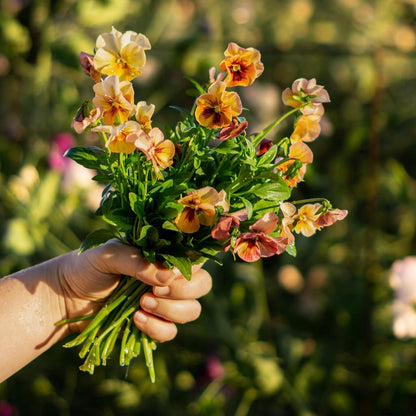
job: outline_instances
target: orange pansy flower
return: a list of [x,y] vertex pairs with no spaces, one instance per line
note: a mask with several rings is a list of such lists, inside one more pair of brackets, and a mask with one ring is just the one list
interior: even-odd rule
[[177,201],[183,205],[184,205],[184,209],[179,213],[175,220],[175,223],[178,228],[185,233],[194,233],[198,231],[201,225],[210,226],[213,222],[216,211],[215,207],[224,203],[222,196],[213,188],[208,186],[200,189],[188,192],[187,196],[183,197]]
[[253,48],[243,48],[233,42],[230,42],[225,52],[224,51],[225,58],[220,65],[220,69],[228,74],[225,82],[227,87],[240,86],[247,86],[252,84],[257,77],[258,77],[263,73],[264,67],[263,63],[260,61],[261,55],[259,51]]
[[232,123],[233,118],[238,116],[242,111],[242,106],[240,98],[236,92],[226,92],[225,89],[226,86],[224,82],[216,81],[209,88],[207,93],[202,95],[197,99],[196,104],[195,116],[198,123],[207,128],[220,128],[228,126]]
[[292,142],[300,141],[309,142],[314,141],[319,135],[321,131],[320,121],[322,117],[324,110],[322,105],[315,107],[305,107],[302,115],[297,119],[294,130],[290,138]]
[[95,95],[93,99],[93,104],[97,107],[101,107],[104,123],[107,125],[121,124],[128,120],[134,108],[134,92],[132,84],[127,81],[120,82],[117,76],[113,75],[108,77],[103,81],[94,85],[93,88]]
[[[302,180],[306,172],[306,165],[313,162],[313,154],[311,150],[305,143],[301,142],[295,142],[290,146],[289,151],[288,158],[292,159],[282,163],[277,166],[277,169],[283,173],[283,178],[289,186],[293,187]],[[288,171],[291,165],[295,164],[295,160],[301,161],[302,165],[299,170],[298,174],[292,177],[292,176],[285,175]]]

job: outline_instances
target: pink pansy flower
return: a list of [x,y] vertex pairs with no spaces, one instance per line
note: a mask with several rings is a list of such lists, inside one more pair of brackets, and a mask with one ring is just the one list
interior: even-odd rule
[[80,55],[80,63],[83,69],[84,73],[95,81],[95,83],[96,83],[100,82],[101,78],[101,74],[95,69],[93,61],[94,61],[94,56],[85,52],[81,52]]
[[249,227],[252,232],[242,233],[237,240],[233,251],[243,260],[247,262],[252,262],[256,261],[262,257],[270,257],[276,254],[281,254],[286,248],[289,240],[285,237],[277,237],[277,238],[269,236],[274,230],[278,222],[278,217],[273,211],[265,214],[255,223]]
[[175,154],[175,147],[172,141],[164,139],[163,131],[156,127],[151,129],[148,134],[143,129],[140,133],[133,135],[129,139],[129,141],[133,141],[135,146],[145,154],[148,160],[152,162],[155,172],[159,172],[161,169],[165,169],[173,164],[173,158]]
[[247,210],[243,209],[227,215],[221,216],[217,223],[211,231],[211,235],[215,240],[223,241],[229,238],[231,229],[239,227],[241,221],[247,220]]
[[283,103],[288,106],[292,107],[297,108],[303,105],[304,103],[309,102],[314,105],[318,105],[322,103],[331,102],[328,94],[324,87],[316,84],[316,80],[315,78],[308,80],[304,78],[301,78],[294,81],[291,89],[287,88],[283,91],[282,96]]
[[224,141],[230,138],[234,138],[240,135],[247,127],[249,122],[245,121],[238,124],[238,120],[234,119],[229,126],[225,127],[221,129],[218,136],[219,140]]
[[101,107],[97,107],[99,108],[93,108],[90,112],[88,116],[85,116],[82,111],[75,117],[73,122],[70,126],[79,134],[80,134],[88,127],[93,124],[100,118],[102,114],[102,110]]
[[315,223],[315,225],[320,231],[320,228],[327,227],[332,225],[337,221],[343,220],[346,216],[347,216],[348,212],[347,210],[336,209],[332,209],[320,215],[319,216]]

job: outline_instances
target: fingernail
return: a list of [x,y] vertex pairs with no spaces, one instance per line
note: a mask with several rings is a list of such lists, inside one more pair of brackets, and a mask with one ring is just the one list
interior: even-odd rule
[[142,298],[141,304],[144,309],[148,309],[152,310],[156,308],[158,306],[158,302],[154,297],[150,296],[146,296]]
[[165,296],[169,294],[170,292],[170,287],[168,286],[155,286],[153,290],[153,291],[156,296]]
[[145,323],[147,320],[147,316],[141,311],[136,311],[135,316],[135,320],[139,322],[140,323]]

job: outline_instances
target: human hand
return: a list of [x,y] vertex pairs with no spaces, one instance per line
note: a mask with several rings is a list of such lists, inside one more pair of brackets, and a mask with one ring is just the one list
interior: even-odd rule
[[[208,293],[212,284],[209,273],[198,267],[194,267],[191,281],[186,280],[177,269],[169,270],[163,267],[150,263],[140,255],[138,249],[123,244],[117,240],[111,240],[101,246],[87,250],[80,255],[75,251],[63,256],[63,261],[59,269],[59,277],[65,301],[66,314],[69,319],[97,312],[117,285],[122,275],[133,276],[153,287],[153,291],[145,294],[141,299],[141,306],[143,310],[136,311],[134,315],[134,321],[138,328],[156,341],[161,342],[173,339],[177,332],[175,323],[183,323],[195,320],[199,316],[201,309],[200,303],[196,299]],[[73,333],[82,330],[87,324],[81,321],[69,325],[68,330]]]

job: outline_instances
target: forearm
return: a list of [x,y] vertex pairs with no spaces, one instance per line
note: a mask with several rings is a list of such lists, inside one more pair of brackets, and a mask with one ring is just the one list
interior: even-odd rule
[[0,383],[68,334],[68,326],[55,327],[56,322],[66,318],[65,301],[63,297],[58,277],[59,271],[59,259],[53,259],[49,261],[28,269],[24,270],[0,280],[0,325],[2,332],[0,339]]

